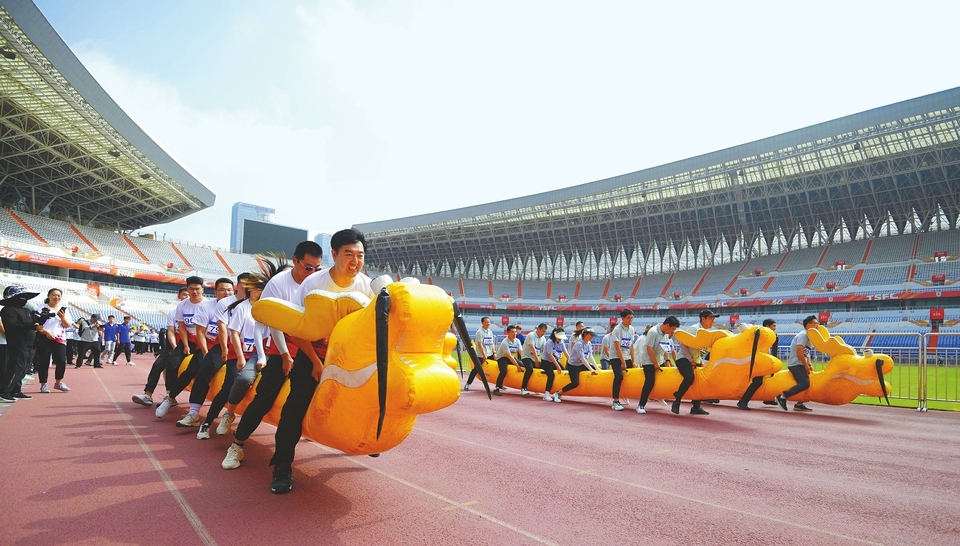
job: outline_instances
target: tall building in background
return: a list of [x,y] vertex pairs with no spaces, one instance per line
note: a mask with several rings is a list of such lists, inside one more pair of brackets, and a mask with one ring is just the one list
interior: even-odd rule
[[232,208],[231,231],[230,244],[231,250],[238,252],[242,251],[243,245],[243,227],[245,219],[255,220],[268,223],[276,223],[276,209],[240,202],[236,202]]
[[332,265],[333,261],[331,249],[331,242],[332,234],[320,233],[314,237],[314,241],[320,246],[323,252],[322,263]]

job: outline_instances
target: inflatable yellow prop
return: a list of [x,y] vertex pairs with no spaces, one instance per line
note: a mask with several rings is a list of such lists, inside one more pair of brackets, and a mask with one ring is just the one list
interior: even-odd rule
[[[418,415],[438,410],[453,404],[460,397],[459,380],[449,365],[452,344],[447,334],[455,311],[450,297],[438,287],[411,283],[391,283],[370,303],[364,295],[352,293],[337,294],[315,291],[308,294],[303,308],[282,300],[264,298],[253,305],[253,314],[257,321],[282,331],[311,340],[328,339],[324,370],[303,425],[303,436],[322,444],[354,455],[381,453],[398,445],[409,435]],[[264,422],[276,424],[289,391],[288,381]],[[212,399],[222,384],[224,373],[222,369],[213,380],[208,398]],[[257,390],[255,383],[236,410],[241,414]]]
[[[788,399],[795,402],[815,402],[832,405],[848,404],[861,395],[882,397],[887,398],[891,385],[883,379],[883,375],[890,373],[895,364],[889,355],[868,353],[864,355],[857,355],[856,350],[845,342],[838,336],[831,336],[823,325],[817,328],[808,330],[808,337],[816,350],[830,357],[823,370],[810,374],[810,388]],[[787,369],[763,380],[763,384],[753,396],[752,400],[771,400],[796,384],[792,375]]]
[[[706,348],[710,350],[710,359],[703,367],[695,369],[695,381],[684,397],[691,400],[720,399],[739,400],[753,377],[773,375],[764,379],[763,384],[752,400],[771,400],[796,383],[779,359],[768,353],[777,335],[765,327],[752,326],[735,335],[723,330],[701,330],[694,336],[678,328],[675,337],[689,347],[696,349]],[[816,402],[833,405],[847,404],[862,395],[887,397],[891,386],[881,378],[893,369],[894,364],[890,356],[879,354],[857,355],[855,349],[836,336],[830,336],[825,327],[809,331],[811,342],[817,350],[831,357],[823,370],[810,375],[811,388],[789,399],[798,402]],[[585,396],[612,397],[613,372],[608,370],[595,375],[581,373],[579,386],[564,396]],[[664,367],[656,379],[650,398],[673,399],[682,377],[676,369]],[[621,391],[622,397],[639,398],[645,379],[641,370],[631,369],[625,373]],[[504,383],[507,387],[520,388],[523,374],[510,365]],[[545,386],[545,375],[534,373],[527,387],[533,392],[542,392]],[[487,360],[482,367],[488,379],[494,380],[500,372],[496,361]],[[554,389],[559,389],[569,383],[569,375],[556,376]],[[751,356],[754,362],[750,370]]]

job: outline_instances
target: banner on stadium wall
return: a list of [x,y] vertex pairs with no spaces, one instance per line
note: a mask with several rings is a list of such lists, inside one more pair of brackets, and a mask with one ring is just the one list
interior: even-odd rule
[[87,283],[87,294],[94,297],[98,297],[100,294],[100,284]]
[[[107,275],[150,280],[171,284],[185,284],[185,279],[156,273],[128,271],[111,265],[104,265],[72,262],[65,259],[37,254],[21,252],[4,247],[0,247],[0,256],[9,260],[32,263],[54,267],[58,267]],[[214,287],[211,280],[204,284],[209,287]]]

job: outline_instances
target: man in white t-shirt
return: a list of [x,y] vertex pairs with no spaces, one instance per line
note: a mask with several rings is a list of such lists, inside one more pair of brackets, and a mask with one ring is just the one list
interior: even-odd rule
[[[140,406],[153,407],[153,400],[152,395],[158,384],[161,374],[165,374],[165,387],[168,393],[175,386],[178,373],[176,369],[172,370],[168,367],[171,358],[177,344],[179,325],[175,319],[175,310],[167,314],[167,322],[165,332],[165,338],[166,342],[152,365],[142,394],[132,396],[132,401]],[[188,299],[188,287],[181,287],[177,295],[178,303]]]
[[[489,317],[485,316],[481,318],[481,326],[475,333],[475,348],[479,356],[485,360],[495,360],[496,339],[493,333],[490,329],[491,321]],[[465,384],[463,390],[468,391],[478,373],[478,368],[474,367],[471,371]]]
[[[288,341],[284,333],[270,328],[271,335],[264,355],[260,355],[258,345],[258,367],[261,360],[265,355],[265,363],[260,369],[260,378],[254,399],[248,404],[234,433],[234,439],[222,463],[223,469],[234,469],[239,467],[243,457],[243,444],[258,427],[264,417],[272,408],[299,351],[292,338]],[[293,268],[274,274],[266,284],[260,298],[275,298],[297,303],[301,284],[319,270],[322,258],[322,248],[313,241],[303,241],[296,246],[293,257]],[[256,330],[255,337],[260,335],[263,330]]]
[[[295,449],[302,433],[302,423],[322,373],[327,340],[315,340],[314,344],[304,343],[296,357],[288,376],[290,380],[290,392],[284,405],[275,435],[276,451],[270,463],[274,467],[271,491],[280,494],[289,492],[292,488],[292,465],[295,455]],[[351,228],[336,232],[331,239],[331,248],[334,264],[331,268],[309,278],[302,283],[295,303],[303,305],[305,296],[313,290],[321,290],[338,293],[347,292],[359,292],[372,299],[375,295],[372,290],[369,277],[362,273],[366,246],[365,238],[361,232]]]

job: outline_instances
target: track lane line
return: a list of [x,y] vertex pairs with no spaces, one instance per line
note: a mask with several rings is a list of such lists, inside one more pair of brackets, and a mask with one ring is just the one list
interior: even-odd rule
[[578,475],[584,475],[630,487],[641,489],[654,493],[666,495],[677,499],[727,511],[818,533],[845,540],[878,546],[883,544],[830,531],[753,512],[714,503],[672,492],[626,481],[601,474],[594,471],[588,471],[518,453],[467,440],[428,430],[421,426],[413,428],[414,433],[421,432],[509,455],[571,471]]
[[132,417],[126,412],[121,407],[98,374],[97,378],[105,392],[141,448],[167,488],[170,492],[179,508],[195,531],[202,544],[206,546],[217,546],[217,544],[197,514],[192,508],[169,475],[144,441],[132,423]]

